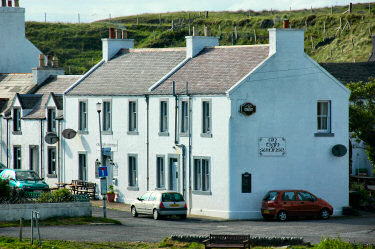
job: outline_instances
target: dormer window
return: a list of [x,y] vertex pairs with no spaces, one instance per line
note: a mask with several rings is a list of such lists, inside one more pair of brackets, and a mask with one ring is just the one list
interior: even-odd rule
[[48,128],[48,132],[56,132],[56,110],[54,109],[48,109],[47,117],[48,125],[47,130]]
[[13,111],[13,131],[16,132],[20,132],[21,130],[21,110],[18,108],[14,108]]

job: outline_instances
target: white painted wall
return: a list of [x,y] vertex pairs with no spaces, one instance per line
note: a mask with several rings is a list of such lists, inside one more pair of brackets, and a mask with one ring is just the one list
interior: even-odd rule
[[[276,53],[246,79],[231,93],[232,105],[232,112],[230,126],[230,162],[231,166],[230,177],[230,218],[238,219],[243,218],[259,218],[262,198],[271,189],[305,189],[328,201],[334,208],[334,214],[339,216],[342,212],[342,207],[348,205],[348,153],[342,157],[333,156],[331,150],[334,145],[343,143],[348,149],[348,104],[349,92],[330,77],[304,54]],[[333,137],[314,137],[317,130],[317,100],[331,100],[332,126]],[[260,156],[258,152],[258,141],[259,137],[282,137],[286,139],[286,155],[282,157],[268,157]],[[241,194],[241,175],[244,171],[252,174],[252,194]],[[256,105],[256,113],[248,117],[239,113],[239,106],[247,101]],[[289,48],[293,47],[294,40],[283,40],[290,43]]]
[[1,56],[0,65],[0,73],[31,73],[32,67],[38,66],[38,56],[42,52],[34,46],[25,36],[25,8],[16,7],[0,7],[0,52]]

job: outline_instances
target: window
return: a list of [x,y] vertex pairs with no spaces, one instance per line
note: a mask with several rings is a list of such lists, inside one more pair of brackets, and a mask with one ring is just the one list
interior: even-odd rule
[[282,198],[281,196],[282,201],[296,201],[296,196],[294,192],[287,192],[283,193]]
[[21,169],[22,165],[21,164],[21,147],[19,146],[14,146],[13,151],[13,159],[14,167],[12,168],[17,169]]
[[180,132],[183,134],[187,134],[189,129],[189,108],[188,101],[182,101],[181,104],[181,123]]
[[312,202],[316,201],[316,198],[312,195],[310,193],[304,192],[298,192],[298,196],[299,200],[304,201],[312,201]]
[[56,130],[56,113],[55,109],[48,109],[47,111],[47,115],[48,123],[47,128],[48,132],[55,132]]
[[51,175],[56,175],[56,148],[48,148],[48,174]]
[[130,156],[128,157],[129,175],[129,186],[132,187],[136,187],[137,185],[137,160],[136,156]]
[[112,127],[111,126],[111,102],[109,101],[103,101],[103,131],[111,131]]
[[157,159],[157,175],[156,173],[157,178],[156,180],[157,184],[157,188],[165,188],[165,170],[164,157],[162,156],[158,156]]
[[87,131],[87,102],[85,101],[80,101],[79,104],[79,130],[82,131]]
[[86,158],[86,154],[80,153],[79,156],[79,161],[78,159],[79,165],[79,174],[78,179],[80,180],[87,181],[87,168],[86,163],[87,165]]
[[156,192],[152,192],[149,198],[149,201],[156,201],[157,199],[158,193]]
[[209,159],[194,159],[194,190],[201,191],[209,191],[210,189],[210,165]]
[[17,132],[21,131],[21,110],[18,108],[14,108],[13,111],[13,131],[16,132]]
[[203,101],[202,104],[202,133],[205,134],[211,134],[212,130],[211,129],[211,102],[209,101]]
[[317,128],[318,132],[323,133],[330,133],[331,131],[331,120],[330,105],[330,101],[318,101],[317,106]]
[[242,174],[242,193],[251,193],[251,174],[250,174],[246,172],[247,173]]
[[145,201],[149,200],[149,199],[151,193],[150,192],[146,192],[146,193],[142,195],[139,199],[141,200],[145,200]]
[[136,101],[129,101],[129,130],[130,132],[137,131],[137,106]]
[[160,104],[160,132],[167,132],[168,130],[168,102],[166,101],[161,101]]

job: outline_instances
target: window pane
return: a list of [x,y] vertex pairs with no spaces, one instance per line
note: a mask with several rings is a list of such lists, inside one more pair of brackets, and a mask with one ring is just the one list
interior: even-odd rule
[[129,104],[129,131],[136,131],[137,129],[137,123],[136,102],[134,101],[130,101]]
[[181,132],[183,133],[187,133],[188,131],[188,103],[187,101],[183,101],[182,103],[181,120]]
[[194,189],[196,190],[200,190],[201,188],[201,161],[199,159],[195,159],[194,162]]

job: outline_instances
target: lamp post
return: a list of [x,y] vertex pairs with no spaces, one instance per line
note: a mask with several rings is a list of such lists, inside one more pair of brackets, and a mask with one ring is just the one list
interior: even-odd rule
[[[102,166],[104,166],[103,157],[102,139],[101,128],[101,116],[100,116],[102,109],[102,103],[98,102],[96,103],[96,107],[98,115],[99,128],[100,146],[100,161]],[[103,193],[102,191],[103,203],[103,217],[106,218],[106,193]],[[106,176],[101,179],[105,181],[105,184],[107,184],[107,181]]]

